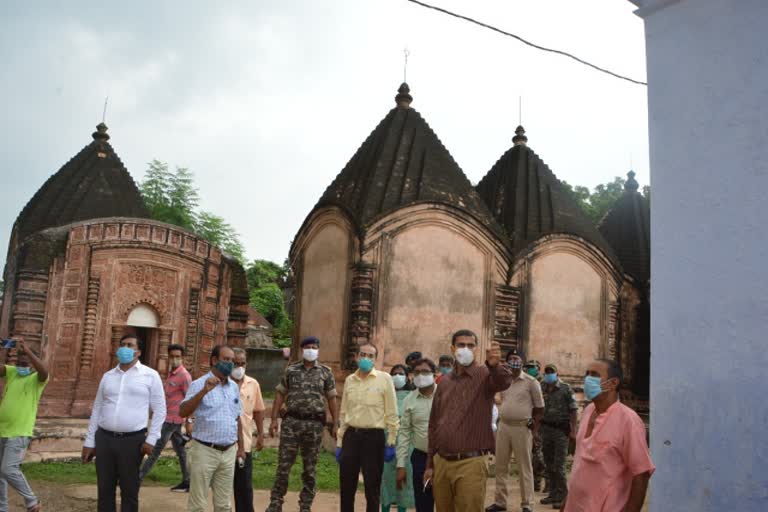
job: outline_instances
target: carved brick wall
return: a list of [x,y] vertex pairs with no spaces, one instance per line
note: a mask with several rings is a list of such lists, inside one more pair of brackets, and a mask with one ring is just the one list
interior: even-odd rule
[[500,343],[503,354],[514,348],[520,348],[521,342],[519,323],[520,307],[522,294],[520,289],[505,285],[498,285],[495,290],[494,315],[493,340]]
[[200,289],[194,288],[190,290],[187,312],[186,337],[184,341],[185,351],[185,367],[192,368],[195,358],[195,351],[198,337]]
[[81,367],[80,372],[91,372],[95,347],[94,341],[96,330],[96,320],[99,296],[100,285],[100,281],[98,277],[93,277],[89,279],[86,303],[86,309],[80,360]]
[[342,362],[343,368],[352,370],[356,368],[355,362],[357,351],[359,345],[370,341],[371,330],[373,322],[373,303],[375,295],[374,284],[374,277],[375,267],[364,263],[359,263],[354,266],[351,285],[350,320],[350,327],[344,357]]
[[619,328],[620,330],[619,321],[619,302],[612,302],[608,304],[607,319],[608,336],[607,337],[607,357],[611,359],[617,359],[618,355],[617,351],[617,347],[619,339]]

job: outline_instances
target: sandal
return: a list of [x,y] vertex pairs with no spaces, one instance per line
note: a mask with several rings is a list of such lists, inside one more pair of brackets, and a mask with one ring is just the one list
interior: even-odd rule
[[27,508],[27,512],[40,512],[42,507],[40,502],[39,502],[31,507]]

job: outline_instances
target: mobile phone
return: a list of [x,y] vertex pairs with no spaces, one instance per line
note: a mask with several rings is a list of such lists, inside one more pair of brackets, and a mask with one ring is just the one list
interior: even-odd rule
[[425,492],[428,487],[429,487],[431,483],[431,479],[426,479],[428,480],[424,483],[423,492]]
[[4,349],[8,349],[15,348],[16,346],[16,341],[11,339],[5,339],[3,340],[2,341],[2,348]]

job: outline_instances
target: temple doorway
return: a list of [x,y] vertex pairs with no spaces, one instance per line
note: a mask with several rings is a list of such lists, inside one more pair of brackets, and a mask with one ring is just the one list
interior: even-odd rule
[[144,365],[154,368],[156,368],[158,344],[158,331],[159,317],[156,311],[150,306],[146,304],[138,304],[130,313],[127,320],[126,332],[134,333],[144,344],[139,361]]

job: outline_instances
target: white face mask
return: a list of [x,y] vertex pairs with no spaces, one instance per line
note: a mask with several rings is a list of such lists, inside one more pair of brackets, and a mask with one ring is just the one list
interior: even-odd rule
[[243,367],[236,367],[232,370],[231,375],[231,377],[236,380],[240,380],[244,378],[245,372],[245,368]]
[[417,388],[421,389],[431,387],[434,383],[434,375],[430,374],[428,375],[418,375],[414,377],[414,384]]
[[313,349],[309,348],[303,350],[303,359],[310,362],[314,362],[318,357],[319,353],[319,349]]
[[455,352],[456,359],[459,364],[463,366],[467,366],[471,365],[474,360],[474,354],[472,350],[463,346],[462,348],[458,348]]
[[405,386],[406,382],[406,377],[405,375],[401,375],[397,374],[399,375],[393,375],[392,378],[393,383],[395,387],[395,389],[401,389]]

